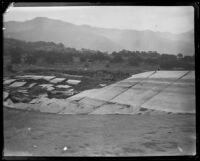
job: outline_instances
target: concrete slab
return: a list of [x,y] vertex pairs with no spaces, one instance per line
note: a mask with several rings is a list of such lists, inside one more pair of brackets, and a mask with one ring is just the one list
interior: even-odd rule
[[[187,71],[155,71],[138,74],[137,76],[116,83],[99,89],[94,89],[85,91],[73,96],[66,99],[55,99],[57,98],[50,99],[45,96],[32,100],[29,104],[12,104],[11,100],[7,99],[7,102],[4,101],[4,105],[10,106],[14,108],[32,110],[43,112],[51,113],[66,114],[137,114],[152,113],[153,115],[157,111],[161,112],[196,113],[195,106],[195,75],[194,71],[189,72]],[[46,88],[53,88],[53,84],[43,84],[39,86]]]
[[10,108],[15,108],[14,105],[14,104],[11,99],[7,99],[7,100],[3,102],[3,105]]
[[3,92],[3,98],[4,100],[8,98],[9,94],[8,92]]
[[37,84],[38,83],[33,83],[29,85],[28,88],[31,88]]
[[54,78],[56,77],[54,76],[43,76],[42,79],[49,81]]
[[74,80],[70,79],[66,81],[68,82],[67,83],[74,85],[76,85],[80,83],[82,81],[80,80]]
[[29,79],[38,80],[43,78],[43,76],[33,75],[26,75],[22,76],[17,76],[16,78]]
[[54,86],[51,84],[40,84],[39,86],[43,87],[41,88],[46,88]]
[[157,78],[160,79],[158,78],[163,79],[175,79],[180,77],[189,72],[187,71],[157,71],[156,73],[150,76],[151,80],[153,78]]
[[[153,74],[147,79],[143,80],[139,83],[138,83],[130,89],[129,89],[110,101],[113,102],[122,104],[126,103],[125,104],[131,105],[135,107],[137,107],[143,104],[150,99],[155,95],[166,88],[168,86],[173,82],[178,79],[182,76],[188,72],[186,71],[179,71],[174,73],[171,71],[164,71],[164,73],[163,73],[159,71]],[[167,74],[171,74],[169,73],[173,73],[172,76],[167,77],[171,79],[154,79],[157,78],[162,78],[162,76],[166,77]]]
[[89,96],[88,97],[101,100],[108,101],[112,99],[124,91],[126,89],[119,87],[108,87],[106,88],[102,88],[98,90],[98,91],[94,93]]
[[66,78],[55,78],[50,81],[52,83],[58,83],[62,82],[66,80]]
[[58,85],[55,87],[59,88],[63,88],[67,89],[71,87],[72,86],[66,85]]
[[98,91],[100,90],[98,89],[93,89],[89,90],[86,90],[82,92],[80,92],[80,93],[68,98],[68,100],[74,101],[72,100],[79,100],[84,98],[85,97],[90,97],[91,96]]
[[25,82],[15,82],[11,84],[10,87],[20,87],[25,85],[27,83]]
[[137,74],[132,75],[129,79],[128,77],[129,80],[135,78],[147,78],[148,77],[154,73],[154,71],[148,71],[150,72],[145,72]]
[[[150,109],[159,110],[169,112],[173,112],[178,113],[176,112],[185,113],[195,113],[196,110],[195,109],[196,106],[195,101],[195,85],[191,83],[183,82],[181,81],[185,79],[183,76],[183,79],[181,79],[175,83],[168,87],[163,91],[148,101],[143,104],[142,107]],[[187,76],[186,74],[186,79],[191,75]]]
[[13,82],[17,80],[15,79],[7,79],[9,80],[5,80],[3,84],[6,85],[13,83]]

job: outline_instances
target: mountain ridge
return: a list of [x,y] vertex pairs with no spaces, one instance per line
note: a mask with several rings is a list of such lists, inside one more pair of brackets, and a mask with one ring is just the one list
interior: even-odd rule
[[8,21],[4,23],[5,30],[4,31],[4,35],[5,37],[28,41],[52,41],[56,43],[63,43],[65,46],[77,48],[77,49],[86,48],[94,50],[106,51],[110,52],[117,51],[124,49],[128,50],[149,51],[157,51],[161,53],[165,53],[174,54],[182,53],[185,55],[194,55],[194,37],[193,32],[188,32],[180,34],[176,34],[163,32],[157,32],[149,30],[147,31],[142,31],[127,29],[115,29],[96,27],[88,25],[77,25],[67,22],[60,20],[43,17],[37,17],[31,20],[23,21]]

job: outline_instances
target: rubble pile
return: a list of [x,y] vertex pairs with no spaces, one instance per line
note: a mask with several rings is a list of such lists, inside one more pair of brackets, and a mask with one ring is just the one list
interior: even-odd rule
[[75,80],[64,78],[58,78],[55,76],[32,75],[23,75],[21,76],[16,76],[12,78],[4,78],[4,83],[3,81],[4,87],[4,91],[3,96],[4,102],[4,106],[14,107],[15,105],[20,103],[31,104],[31,100],[32,101],[36,99],[40,99],[40,96],[46,94],[48,100],[49,99],[54,99],[52,98],[61,99],[65,99],[73,95],[78,93],[78,91],[74,89],[74,87],[82,82],[81,80]]

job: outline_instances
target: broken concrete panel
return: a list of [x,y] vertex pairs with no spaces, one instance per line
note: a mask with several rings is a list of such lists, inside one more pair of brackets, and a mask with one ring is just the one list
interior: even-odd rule
[[29,85],[28,88],[31,88],[37,84],[38,83],[33,83]]
[[66,81],[68,82],[67,83],[74,85],[76,85],[80,83],[82,81],[80,80],[74,80],[70,79]]
[[27,83],[25,82],[15,82],[11,84],[10,87],[20,87],[25,85]]
[[26,75],[22,76],[17,76],[17,78],[29,79],[38,80],[43,78],[43,76],[33,75]]
[[18,90],[18,92],[26,94],[27,93],[29,92],[26,90]]
[[66,85],[58,85],[55,87],[59,88],[63,88],[67,89],[71,87],[72,86]]
[[8,98],[9,94],[8,92],[3,92],[3,98],[4,100]]
[[43,76],[42,79],[49,81],[54,78],[56,77],[54,76]]
[[11,99],[7,99],[7,100],[3,102],[3,105],[10,108],[14,108],[14,104]]
[[129,79],[128,77],[128,80],[136,78],[146,78],[153,74],[155,72],[153,71],[148,71],[150,72],[145,72],[137,74],[132,75]]
[[5,80],[3,84],[6,85],[10,84],[15,81],[17,80],[15,79],[7,79],[9,80]]
[[54,87],[51,87],[54,85],[50,84],[42,84],[38,86],[42,86],[40,87],[47,89],[47,91],[51,91],[54,90]]
[[64,81],[65,80],[67,79],[65,78],[55,78],[53,79],[49,82],[54,83],[59,83]]

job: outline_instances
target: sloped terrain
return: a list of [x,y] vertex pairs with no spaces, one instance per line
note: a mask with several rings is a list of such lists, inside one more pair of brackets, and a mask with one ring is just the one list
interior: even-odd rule
[[[4,103],[4,105],[13,108],[30,110],[50,113],[67,114],[130,114],[164,112],[171,113],[169,112],[178,113],[195,113],[195,76],[194,71],[151,71],[149,72],[137,74],[127,79],[121,81],[102,88],[83,91],[78,94],[71,94],[70,92],[74,92],[73,90],[69,91],[69,89],[64,89],[63,96],[64,94],[69,95],[64,98],[64,96],[60,98],[49,98],[44,94],[37,98],[32,98],[32,100],[12,103],[12,101],[8,102],[8,98]],[[54,79],[51,77],[45,76],[46,80],[48,78]],[[13,82],[10,86],[15,83],[16,84],[18,82]],[[7,82],[10,80],[5,80],[5,84]],[[50,91],[53,90],[51,85]],[[75,96],[70,96],[70,94]]]

